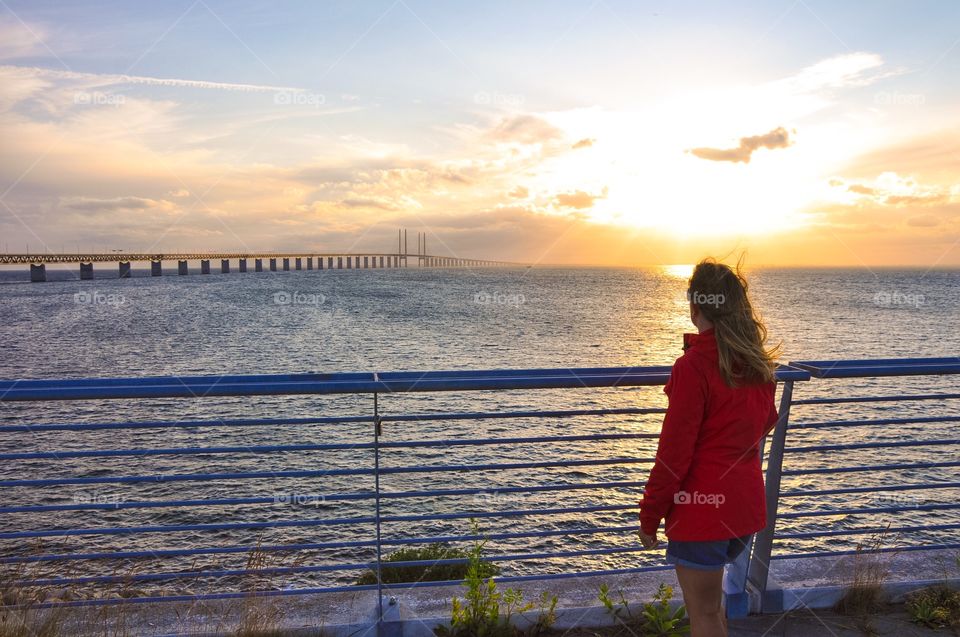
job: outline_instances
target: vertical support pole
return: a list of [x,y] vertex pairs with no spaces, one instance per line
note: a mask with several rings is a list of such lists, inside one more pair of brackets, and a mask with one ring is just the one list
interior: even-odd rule
[[369,269],[369,257],[364,255],[363,260],[363,265],[364,269]]
[[240,273],[245,273],[248,271],[247,268],[247,260],[246,258],[242,258],[238,260],[238,268]]
[[157,277],[158,276],[162,276],[162,261],[151,261],[151,276]]
[[93,280],[93,262],[86,263],[80,262],[80,280]]
[[269,267],[270,271],[274,272],[277,271],[277,263],[276,258],[270,258],[269,261]]
[[46,280],[45,263],[35,264],[30,263],[30,270],[31,282],[45,282]]
[[306,260],[306,269],[309,270],[313,270],[313,257],[307,257]]
[[[380,461],[380,438],[382,431],[382,425],[379,413],[378,398],[378,392],[373,392],[374,404],[374,452],[375,506],[376,554],[377,597],[378,607],[378,616],[377,623],[379,635],[383,632],[383,614],[382,569],[381,515],[379,459]],[[378,374],[374,372],[374,380],[378,381]]]
[[327,263],[328,269],[332,270],[333,268],[334,270],[334,257],[328,257]]
[[774,538],[780,491],[786,435],[792,401],[793,381],[784,381],[779,408],[779,417],[774,429],[773,436],[767,459],[767,467],[765,483],[765,494],[767,514],[767,526],[757,534],[753,542],[753,548],[747,573],[747,582],[757,590],[760,596],[761,609],[768,606],[767,598],[767,588],[769,576],[769,568]]
[[302,270],[302,260],[300,257],[296,257],[295,260],[295,269],[298,270]]
[[188,275],[188,264],[187,260],[178,260],[178,275]]
[[130,278],[131,274],[130,262],[125,262],[121,261],[119,264],[119,278]]
[[263,270],[263,260],[260,258],[255,258],[255,272],[262,272]]
[[229,259],[221,259],[221,273],[226,274],[230,272],[230,263]]
[[210,261],[208,260],[201,260],[201,274],[210,274]]
[[352,269],[352,257],[347,255],[346,260],[346,265],[347,269]]
[[283,270],[285,271],[289,271],[290,269],[290,262],[289,258],[285,257],[284,257],[282,261],[283,261]]
[[337,269],[343,269],[343,257],[338,255],[337,260]]
[[385,257],[381,256],[379,258],[379,266],[381,269],[384,268],[384,258]]

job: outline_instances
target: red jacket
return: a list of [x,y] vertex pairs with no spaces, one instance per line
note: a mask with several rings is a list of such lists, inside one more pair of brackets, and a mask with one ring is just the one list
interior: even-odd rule
[[659,441],[656,459],[645,488],[640,511],[641,530],[646,534],[655,535],[662,518],[666,520],[664,533],[674,541],[716,541],[739,537],[758,531],[766,526],[764,487],[759,454],[759,444],[778,417],[774,403],[775,383],[745,385],[735,388],[728,387],[720,374],[716,341],[712,329],[699,334],[684,334],[685,353],[674,364],[670,378],[664,389],[669,401]]

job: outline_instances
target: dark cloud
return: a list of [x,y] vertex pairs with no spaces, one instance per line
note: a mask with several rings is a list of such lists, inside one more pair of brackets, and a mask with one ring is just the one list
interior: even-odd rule
[[724,161],[749,163],[753,153],[760,148],[774,149],[787,147],[791,144],[788,131],[781,126],[765,134],[741,138],[738,148],[720,149],[705,147],[691,149],[689,152],[699,158],[714,161]]
[[64,201],[63,205],[68,208],[76,210],[89,211],[134,210],[144,210],[160,208],[169,209],[175,206],[172,202],[132,196],[105,199],[87,198],[71,199]]

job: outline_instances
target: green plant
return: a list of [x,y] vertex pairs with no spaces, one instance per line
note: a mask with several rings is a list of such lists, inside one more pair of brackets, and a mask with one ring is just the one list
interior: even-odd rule
[[[516,637],[524,633],[512,624],[513,615],[534,609],[534,603],[524,602],[522,591],[511,588],[500,591],[490,574],[489,564],[481,558],[487,540],[477,540],[467,554],[467,564],[464,585],[467,589],[463,599],[453,598],[450,626],[439,626],[434,631],[440,637]],[[529,635],[538,635],[548,630],[554,622],[557,597],[544,593],[541,597],[539,617],[529,630]],[[474,535],[480,535],[475,521],[473,525]]]
[[[421,547],[404,547],[386,556],[383,560],[381,568],[381,575],[383,583],[398,583],[426,581],[464,580],[467,573],[468,563],[435,563],[440,560],[461,559],[469,559],[468,551],[441,543],[434,543]],[[482,562],[480,566],[481,576],[486,578],[499,574],[499,568],[491,562]],[[361,574],[355,583],[359,585],[376,583],[377,579],[375,570],[368,570]],[[434,564],[418,566],[390,566],[391,563],[407,561],[432,561]]]
[[865,544],[859,543],[852,558],[852,568],[848,583],[843,594],[834,607],[834,611],[840,614],[868,618],[882,610],[885,603],[883,588],[889,574],[888,562],[889,556],[885,559],[880,549],[885,542],[887,531],[882,531]]
[[633,635],[638,630],[644,635],[652,637],[678,637],[689,632],[689,626],[685,623],[686,609],[682,604],[674,611],[670,609],[670,602],[673,596],[673,588],[661,582],[653,601],[644,604],[640,617],[633,615],[622,590],[618,591],[619,600],[612,599],[607,584],[601,584],[598,598],[606,611],[623,628]]
[[944,585],[936,585],[915,591],[906,597],[906,608],[913,622],[926,627],[934,628],[960,625],[960,591],[956,590]]
[[674,612],[670,608],[670,602],[673,596],[673,588],[661,582],[653,602],[645,603],[643,613],[644,621],[644,631],[648,634],[660,637],[677,637],[689,632],[689,626],[684,623],[686,616],[685,606],[681,604]]

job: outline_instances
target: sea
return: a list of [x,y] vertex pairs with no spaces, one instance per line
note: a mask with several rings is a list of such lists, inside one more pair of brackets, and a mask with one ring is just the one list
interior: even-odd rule
[[[0,379],[60,378],[670,365],[681,353],[682,333],[692,331],[685,294],[690,265],[641,268],[572,267],[339,270],[215,274],[152,277],[142,269],[121,280],[113,268],[100,268],[94,280],[79,281],[78,271],[48,267],[46,283],[31,283],[24,268],[0,270]],[[372,468],[373,452],[362,449],[3,459],[0,468],[3,507],[259,498],[261,503],[0,513],[0,567],[28,579],[115,576],[142,594],[202,593],[246,586],[243,575],[195,575],[247,569],[253,561],[248,549],[260,545],[264,557],[256,564],[276,569],[258,580],[269,589],[353,584],[361,570],[333,568],[337,564],[363,565],[373,560],[373,500],[333,497],[373,492],[372,475],[341,475],[30,486],[5,486],[11,480]],[[960,356],[960,270],[862,268],[841,269],[754,268],[747,271],[752,298],[774,341],[783,344],[783,361]],[[239,419],[370,416],[371,396],[333,396],[114,400],[0,404],[0,426],[53,423],[167,422],[178,426],[70,431],[0,432],[0,454],[90,450],[265,446],[373,441],[370,422],[223,426]],[[383,474],[380,489],[391,494],[428,489],[480,489],[469,495],[382,499],[382,532],[388,554],[406,540],[634,525],[640,487],[528,492],[503,490],[544,484],[643,481],[650,467],[646,462],[524,469]],[[960,481],[960,469],[940,467],[784,476],[781,513],[822,513],[780,520],[776,555],[960,541],[958,529],[917,530],[920,525],[960,523],[960,511],[927,506],[957,503],[957,488],[823,495],[825,489]],[[659,414],[462,420],[443,420],[443,413],[650,407],[666,406],[661,387],[420,393],[378,396],[383,442],[613,433],[657,433]],[[957,444],[790,452],[791,447],[869,443],[958,440],[957,422],[922,422],[805,428],[806,423],[957,416],[956,400],[798,405],[792,411],[784,469],[795,470],[957,460]],[[496,558],[503,575],[603,570],[663,563],[662,551],[638,553],[632,532],[613,531],[489,540],[483,550]],[[379,462],[385,467],[653,457],[655,439],[384,448]],[[960,391],[956,376],[819,381],[796,384],[794,398],[947,393]],[[21,561],[22,556],[69,556],[118,551],[140,554],[134,559]],[[596,511],[492,516],[484,512],[595,507]],[[369,544],[281,552],[277,546],[353,542]],[[136,575],[155,572],[195,574],[142,582]],[[185,557],[176,550],[234,548]],[[24,530],[51,531],[45,538],[17,537]],[[359,524],[323,524],[316,520],[353,518]],[[879,506],[901,509],[886,513],[855,513]],[[421,415],[413,421],[391,421],[404,413]],[[522,557],[561,552],[562,557]]]

